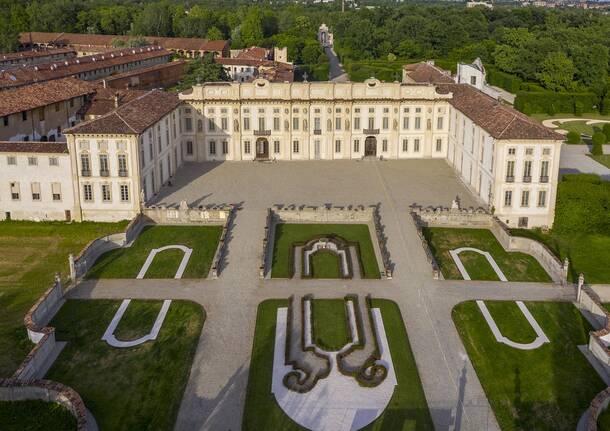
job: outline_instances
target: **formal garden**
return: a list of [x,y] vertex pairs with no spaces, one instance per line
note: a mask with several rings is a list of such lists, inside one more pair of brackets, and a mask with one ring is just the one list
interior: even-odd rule
[[[131,247],[120,248],[107,252],[98,259],[86,276],[91,279],[114,278],[136,278],[153,249],[175,244],[184,246],[192,249],[192,254],[181,278],[205,278],[210,269],[222,230],[222,226],[147,226],[142,231]],[[173,278],[184,256],[184,251],[176,248],[161,251],[156,254],[152,263],[144,275],[145,278]]]
[[[377,419],[362,429],[369,430],[389,430],[404,429],[433,430],[433,425],[400,311],[395,303],[389,300],[373,300],[371,306],[380,310],[389,348],[394,366],[397,384],[385,409]],[[304,429],[290,418],[278,404],[271,390],[274,367],[274,350],[278,309],[288,306],[288,299],[265,300],[259,305],[253,344],[243,423],[243,430],[279,429],[286,430],[300,430]],[[316,300],[314,304],[314,332],[316,339],[333,348],[345,344],[346,333],[334,326],[346,327],[346,318],[344,300]],[[365,389],[374,391],[374,387]]]
[[[45,377],[68,385],[79,393],[101,429],[123,430],[144,429],[171,430],[174,426],[205,317],[204,311],[200,305],[186,301],[172,301],[157,338],[130,348],[118,348],[110,346],[102,337],[122,301],[118,300],[68,300],[49,325],[56,327],[56,339],[68,343]],[[133,339],[148,334],[160,310],[163,301],[131,301],[114,334],[121,339]]]
[[[506,252],[490,230],[486,229],[448,228],[424,228],[423,233],[445,279],[464,279],[454,258],[451,251],[466,247],[489,253],[509,281],[526,281],[551,282],[550,277],[533,256],[519,252]],[[473,250],[460,251],[458,258],[466,269],[472,280],[499,280],[498,275],[486,257],[482,254]]]
[[[535,348],[521,349],[497,341],[476,301],[469,301],[457,305],[452,312],[454,322],[501,428],[506,431],[527,429],[546,430],[574,430],[580,418],[596,394],[607,386],[577,347],[588,343],[591,326],[572,303],[527,302],[526,305],[549,341]],[[503,335],[516,343],[530,343],[537,335],[515,302],[507,301],[485,301],[486,307]]]
[[[346,252],[347,264],[355,274],[359,272],[362,278],[373,279],[380,278],[379,268],[368,225],[364,224],[301,224],[279,223],[276,227],[271,272],[272,278],[292,278],[295,274],[295,269],[302,266],[300,262],[307,262],[300,254],[306,254],[307,244],[318,239],[323,239],[327,242],[337,242]],[[308,274],[307,264],[303,269],[303,274],[313,278],[334,278],[347,277],[346,273],[342,268],[341,257],[337,250],[331,251],[330,246],[311,254],[311,270]],[[355,254],[352,265],[351,254]]]

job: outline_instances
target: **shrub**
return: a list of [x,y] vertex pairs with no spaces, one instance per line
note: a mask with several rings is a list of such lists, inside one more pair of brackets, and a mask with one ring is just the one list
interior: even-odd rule
[[606,137],[606,142],[610,142],[610,123],[605,123],[602,130],[603,130],[603,132]]
[[594,233],[607,234],[610,230],[610,182],[603,181],[596,175],[573,175],[564,175],[563,181],[559,183],[556,208],[555,221],[553,229],[559,233]]
[[595,132],[592,138],[592,142],[593,146],[592,147],[591,154],[596,155],[602,155],[603,153],[603,145],[606,141],[606,136],[604,133],[600,132]]
[[581,142],[581,137],[580,133],[574,131],[570,131],[567,135],[567,143],[570,144],[580,144]]

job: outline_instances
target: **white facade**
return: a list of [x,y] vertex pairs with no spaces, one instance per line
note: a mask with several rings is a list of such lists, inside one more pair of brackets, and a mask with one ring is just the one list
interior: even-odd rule
[[476,88],[486,94],[496,99],[500,99],[500,93],[496,90],[488,85],[486,81],[486,74],[485,69],[480,59],[478,58],[471,64],[458,63],[457,66],[456,82],[462,84],[467,84]]
[[73,219],[74,202],[70,163],[70,155],[66,153],[38,153],[16,152],[1,152],[0,157],[0,205],[2,209],[0,220],[8,219],[41,220],[69,220]]

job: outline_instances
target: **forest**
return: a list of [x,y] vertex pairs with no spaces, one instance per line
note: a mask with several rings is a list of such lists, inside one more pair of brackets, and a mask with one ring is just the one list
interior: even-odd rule
[[323,22],[331,27],[335,38],[335,49],[351,76],[374,74],[381,79],[398,79],[401,64],[435,58],[439,64],[453,69],[458,61],[469,62],[480,56],[488,70],[490,81],[511,91],[587,94],[584,103],[602,105],[609,86],[610,15],[592,10],[527,8],[497,6],[493,9],[479,8],[468,9],[462,4],[432,2],[428,3],[390,2],[369,8],[349,9],[341,13],[340,2],[313,5],[286,1],[269,3],[240,0],[177,1],[59,0],[0,0],[0,51],[14,50],[17,46],[17,34],[23,31],[39,31],[196,37],[212,39],[231,39],[232,48],[252,46],[287,46],[290,60],[296,63],[313,66],[324,62],[325,58],[316,40],[317,27]]

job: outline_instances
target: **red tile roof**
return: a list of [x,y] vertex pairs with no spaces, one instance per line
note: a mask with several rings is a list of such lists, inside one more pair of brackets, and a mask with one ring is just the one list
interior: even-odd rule
[[14,52],[10,53],[0,54],[0,62],[4,61],[8,61],[20,59],[28,59],[33,58],[53,56],[63,54],[72,54],[76,55],[76,51],[71,48],[59,48],[55,49],[43,49],[26,51]]
[[148,46],[140,48],[129,48],[92,55],[22,67],[18,67],[10,68],[0,72],[0,88],[9,88],[27,84],[31,82],[39,82],[71,76],[86,72],[138,61],[167,56],[169,59],[170,52],[158,46]]
[[[113,35],[87,34],[63,33],[31,32],[25,32],[20,34],[20,40],[21,44],[27,44],[32,43],[37,44],[72,45],[111,48],[113,40],[119,40],[128,41],[135,36]],[[159,45],[166,49],[173,50],[218,51],[222,51],[229,47],[229,41],[225,40],[210,40],[198,38],[178,38],[151,36],[143,36],[149,43]]]
[[451,83],[455,82],[451,77],[449,73],[431,64],[424,62],[416,63],[404,65],[403,68],[408,78],[415,83]]
[[556,140],[565,140],[564,136],[555,132],[533,119],[511,107],[504,104],[467,84],[438,84],[437,91],[444,94],[451,92],[454,96],[448,100],[450,104],[490,134],[493,138],[500,139]]
[[239,54],[234,58],[240,59],[257,60],[261,61],[264,60],[268,60],[268,50],[264,48],[260,47],[253,46],[240,51]]
[[181,102],[176,93],[165,92],[161,90],[156,89],[147,92],[141,96],[98,118],[84,122],[64,131],[64,134],[134,134],[138,135],[142,133],[176,108]]
[[5,153],[68,153],[67,143],[63,142],[49,142],[27,141],[28,142],[20,141],[5,141],[0,143],[0,152]]
[[[117,108],[116,103],[117,101],[119,106],[121,106],[141,96],[142,96],[149,92],[144,90],[124,89],[104,88],[100,86],[96,88],[96,93],[90,103],[85,106],[81,113],[83,117],[90,116],[101,116],[110,112]],[[119,99],[115,101],[115,97]]]
[[4,116],[38,108],[77,97],[94,93],[96,88],[93,84],[73,78],[65,78],[56,80],[33,84],[0,92],[0,116]]

